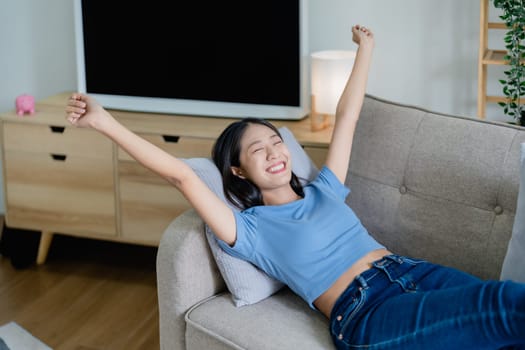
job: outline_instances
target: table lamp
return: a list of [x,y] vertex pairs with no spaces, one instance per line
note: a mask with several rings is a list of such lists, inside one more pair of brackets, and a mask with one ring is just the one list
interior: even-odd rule
[[347,81],[352,69],[356,55],[356,51],[331,50],[311,53],[311,130],[316,131],[323,130],[331,124],[330,120],[335,116],[336,108],[339,99]]

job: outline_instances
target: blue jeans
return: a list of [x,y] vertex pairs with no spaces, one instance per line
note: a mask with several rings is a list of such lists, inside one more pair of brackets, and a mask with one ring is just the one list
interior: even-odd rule
[[394,255],[389,255],[374,263],[372,268],[357,276],[335,303],[330,320],[330,329],[334,343],[338,349],[447,349],[497,349],[504,348],[525,349],[525,284],[510,282],[484,281],[460,271],[421,260]]

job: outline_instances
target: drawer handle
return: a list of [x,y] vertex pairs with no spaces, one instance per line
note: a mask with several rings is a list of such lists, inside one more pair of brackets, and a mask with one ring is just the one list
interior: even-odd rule
[[180,138],[179,136],[166,135],[162,135],[163,138],[165,142],[172,143],[178,143],[178,142]]
[[61,154],[51,154],[52,159],[56,161],[65,161],[67,157],[67,155]]
[[50,126],[51,131],[54,133],[58,133],[62,134],[64,132],[65,128],[66,127],[58,126]]

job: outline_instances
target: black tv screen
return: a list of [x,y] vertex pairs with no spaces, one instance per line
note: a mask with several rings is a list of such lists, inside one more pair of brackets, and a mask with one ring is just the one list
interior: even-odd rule
[[78,0],[76,10],[78,81],[79,90],[96,96],[105,107],[142,111],[229,117],[244,117],[249,116],[273,119],[300,119],[306,115],[305,43],[304,2],[299,0],[236,1],[222,2],[207,0],[203,1],[141,2]]

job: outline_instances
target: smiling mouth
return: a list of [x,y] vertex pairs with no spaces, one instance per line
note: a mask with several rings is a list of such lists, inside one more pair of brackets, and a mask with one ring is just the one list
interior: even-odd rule
[[285,170],[285,163],[283,162],[280,163],[275,165],[267,169],[268,172],[274,174],[279,173]]

